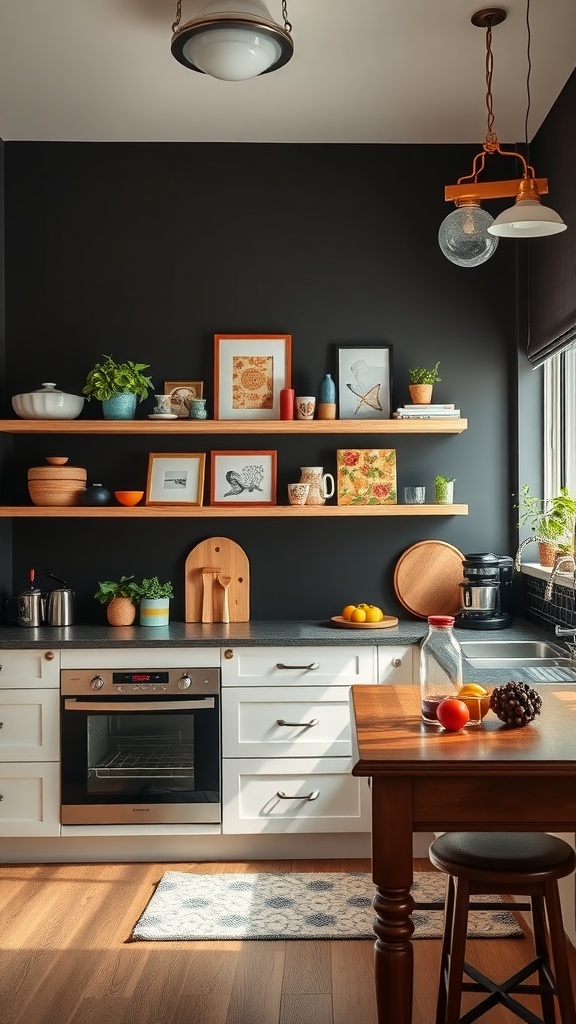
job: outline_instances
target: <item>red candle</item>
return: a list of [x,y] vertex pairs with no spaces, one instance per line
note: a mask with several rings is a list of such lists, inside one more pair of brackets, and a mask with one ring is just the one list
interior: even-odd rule
[[294,413],[295,393],[294,389],[288,388],[283,388],[280,393],[280,418],[283,420],[290,420],[294,419]]

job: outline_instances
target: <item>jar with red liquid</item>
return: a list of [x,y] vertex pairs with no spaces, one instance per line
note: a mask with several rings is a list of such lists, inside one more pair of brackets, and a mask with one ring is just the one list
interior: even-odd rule
[[420,649],[419,673],[421,693],[421,708],[422,718],[425,723],[438,726],[437,709],[441,702],[448,697],[457,697],[462,684],[462,655],[460,645],[453,632],[455,617],[447,615],[428,616],[428,633],[422,642]]

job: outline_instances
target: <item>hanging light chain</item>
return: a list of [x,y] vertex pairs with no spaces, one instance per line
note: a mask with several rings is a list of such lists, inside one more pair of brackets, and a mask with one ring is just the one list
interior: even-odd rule
[[181,17],[182,0],[177,0],[176,13],[175,20],[172,25],[172,32],[176,33],[180,25]]
[[486,95],[487,119],[486,144],[498,144],[497,134],[494,131],[494,118],[492,89],[493,67],[492,38],[492,28],[489,23],[486,30],[486,86],[487,90]]
[[290,34],[292,30],[292,24],[288,19],[287,4],[286,0],[282,0],[282,14],[284,25],[285,30]]

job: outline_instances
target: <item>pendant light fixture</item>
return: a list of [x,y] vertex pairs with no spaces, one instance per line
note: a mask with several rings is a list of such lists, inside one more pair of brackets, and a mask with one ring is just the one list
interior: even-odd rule
[[[520,153],[502,149],[495,132],[492,93],[493,59],[492,50],[492,28],[506,20],[506,12],[499,8],[488,8],[476,12],[471,19],[473,25],[484,28],[486,32],[486,88],[487,128],[482,150],[474,158],[471,174],[458,178],[457,185],[445,186],[445,200],[454,202],[457,208],[443,220],[439,232],[439,245],[445,256],[458,266],[471,267],[484,263],[495,253],[499,237],[527,238],[553,234],[566,230],[566,225],[555,211],[541,205],[539,196],[548,193],[548,180],[535,177],[534,169]],[[521,161],[522,178],[480,183],[477,179],[484,169],[486,157],[495,153]],[[482,200],[515,197],[515,205],[501,214],[494,220],[481,206]],[[529,105],[530,59],[529,0],[527,0],[528,54],[527,92]]]
[[262,0],[210,0],[191,21],[181,25],[182,0],[177,0],[176,17],[172,27],[171,53],[186,68],[226,81],[239,81],[251,79],[278,69],[287,63],[293,55],[292,27],[287,17],[286,0],[282,0],[283,26],[274,22]]

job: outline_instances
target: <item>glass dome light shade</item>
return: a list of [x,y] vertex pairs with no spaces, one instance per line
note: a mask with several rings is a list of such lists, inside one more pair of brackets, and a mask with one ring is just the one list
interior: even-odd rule
[[290,60],[293,54],[293,42],[287,27],[282,26],[273,21],[262,0],[209,0],[208,4],[200,11],[197,17],[176,29],[171,42],[171,50],[174,57],[187,68],[222,80],[235,81],[247,80],[280,68]]
[[488,233],[489,228],[493,221],[492,216],[482,209],[478,202],[460,205],[446,217],[440,226],[438,237],[440,249],[448,260],[460,267],[475,267],[487,261],[494,253],[498,244],[498,238]]
[[562,232],[567,226],[562,219],[554,210],[541,205],[539,198],[533,199],[518,199],[514,205],[499,215],[488,229],[491,235],[499,237],[525,238],[546,236]]

